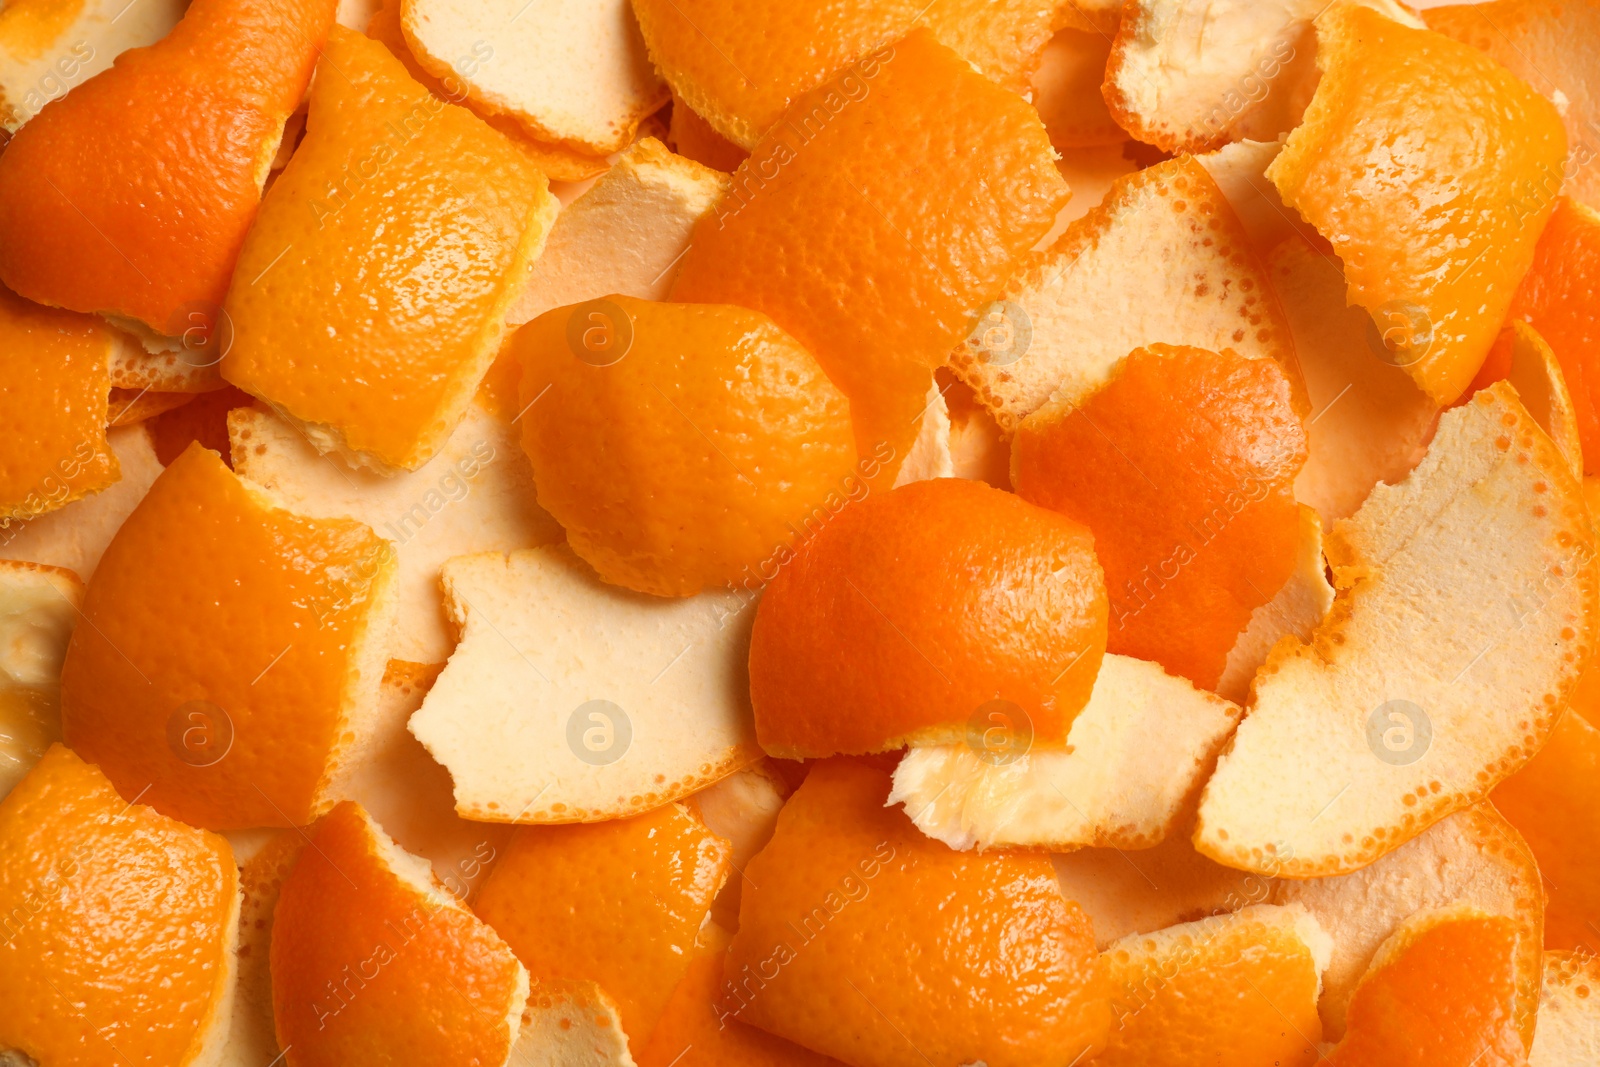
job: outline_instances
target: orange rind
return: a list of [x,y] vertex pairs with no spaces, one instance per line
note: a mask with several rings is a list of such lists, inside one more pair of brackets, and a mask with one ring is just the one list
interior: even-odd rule
[[731,935],[713,923],[703,929],[694,960],[669,1001],[656,1028],[637,1059],[639,1067],[842,1067],[836,1061],[731,1018],[718,1005],[722,997],[724,965]]
[[1345,279],[1339,261],[1297,234],[1286,235],[1266,258],[1271,282],[1280,296],[1292,333],[1311,408],[1307,420],[1308,458],[1295,483],[1296,499],[1317,509],[1326,528],[1356,512],[1377,483],[1399,483],[1423,457],[1437,421],[1439,407],[1405,372],[1385,358],[1382,341],[1364,309],[1345,305]]
[[439,584],[441,569],[450,558],[482,551],[510,551],[558,542],[562,536],[560,528],[535,502],[532,475],[508,417],[492,414],[480,398],[470,405],[456,429],[435,456],[417,470],[387,477],[368,470],[349,470],[337,457],[322,457],[292,425],[270,411],[245,406],[227,416],[235,472],[274,494],[288,508],[313,517],[355,519],[393,544],[397,566],[398,618],[388,646],[389,658],[424,663],[444,663],[457,643],[443,611]]
[[737,929],[739,906],[746,878],[744,871],[749,862],[768,842],[775,829],[778,815],[793,789],[770,760],[761,760],[726,777],[686,799],[685,803],[706,825],[711,832],[729,843],[731,874],[713,905],[712,917],[727,929]]
[[253,398],[234,387],[228,387],[193,397],[180,407],[152,416],[146,423],[157,457],[164,465],[172,463],[193,441],[218,453],[229,467],[234,468],[228,430],[229,415],[235,408],[248,407],[253,403]]
[[63,4],[50,0],[15,0],[0,13],[0,143],[48,105],[107,68],[123,51],[156,43],[180,21],[186,5],[183,0],[157,0],[128,11],[123,0],[93,0],[87,3]]
[[441,448],[457,426],[498,349],[509,304],[554,220],[556,205],[543,175],[505,138],[470,113],[433,96],[379,43],[335,26],[321,62],[340,76],[319,77],[312,92],[306,137],[272,187],[244,246],[225,309],[234,333],[221,370],[227,381],[266,401],[306,433],[319,450],[386,473],[419,468]]
[[669,601],[604,584],[563,544],[506,554],[490,553],[460,557],[445,564],[441,576],[446,609],[462,640],[408,728],[452,775],[457,813],[477,821],[547,823],[593,822],[630,816],[673,802],[759,759],[751,722],[745,666],[750,609],[743,598],[722,592]]
[[674,96],[670,118],[668,143],[675,153],[715,170],[730,174],[747,158],[748,152],[724,138],[680,98]]
[[1298,506],[1299,522],[1293,571],[1272,599],[1256,608],[1228,654],[1224,669],[1214,689],[1219,696],[1240,705],[1247,703],[1251,684],[1279,641],[1290,634],[1301,641],[1307,641],[1332,608],[1336,592],[1328,580],[1324,554],[1322,524],[1314,510],[1302,504]]
[[615,1002],[633,1050],[641,1050],[691,963],[697,933],[729,871],[729,847],[682,805],[668,805],[641,816],[589,826],[518,828],[475,903],[477,914],[506,940],[537,983],[549,980],[594,982]]
[[1283,199],[1327,238],[1343,263],[1350,303],[1367,309],[1383,338],[1386,354],[1441,406],[1455,400],[1471,381],[1493,342],[1553,206],[1553,198],[1522,198],[1523,185],[1560,170],[1568,144],[1555,106],[1479,51],[1428,30],[1411,28],[1355,3],[1333,4],[1317,19],[1318,65],[1323,74],[1305,117],[1267,172]]
[[239,921],[236,982],[224,1064],[228,1067],[248,1067],[252,1064],[271,1064],[281,1053],[274,1022],[270,951],[274,914],[281,890],[307,840],[297,828],[274,830],[248,858],[236,847],[242,900]]
[[1593,1061],[1600,1052],[1600,1000],[1595,996],[1600,989],[1600,962],[1594,954],[1549,951],[1544,954],[1543,984],[1538,1009],[1538,1028],[1528,1060],[1529,1067],[1573,1067]]
[[1600,134],[1595,118],[1600,111],[1600,78],[1594,67],[1595,48],[1600,44],[1600,6],[1590,0],[1494,0],[1490,2],[1435,7],[1425,12],[1426,23],[1432,29],[1486,52],[1493,60],[1562,107],[1570,152],[1561,172],[1542,175],[1522,191],[1526,194],[1547,197],[1559,190],[1593,207],[1600,207]]
[[[361,31],[384,45],[405,67],[408,74],[440,100],[468,107],[472,102],[466,83],[454,68],[458,60],[462,71],[474,69],[494,48],[489,41],[478,42],[463,56],[455,57],[443,78],[436,78],[414,55],[402,29],[403,0],[381,0]],[[490,126],[510,139],[532,164],[553,182],[579,182],[604,173],[608,166],[605,156],[576,151],[572,148],[530,138],[526,127],[509,116],[488,113],[480,115]]]
[[1301,524],[1291,486],[1306,458],[1306,437],[1290,378],[1275,360],[1156,344],[1125,355],[1096,390],[1069,398],[1065,389],[1021,423],[1012,442],[1012,481],[1020,497],[1081,523],[1093,532],[1110,599],[1107,650],[1152,661],[1206,689],[1216,686],[1239,634],[1295,571]]
[[280,890],[271,926],[271,982],[276,1033],[289,1067],[316,1067],[388,1060],[505,1065],[518,1036],[529,993],[529,976],[503,940],[433,879],[425,863],[396,846],[356,803],[336,805],[313,829]]
[[546,313],[517,332],[510,351],[521,360],[521,443],[531,463],[540,503],[565,528],[570,546],[608,582],[658,596],[690,596],[704,589],[724,589],[791,553],[805,523],[823,521],[866,487],[852,436],[848,403],[808,352],[764,315],[740,307],[650,302],[616,295]]
[[813,534],[767,585],[756,614],[749,655],[750,691],[758,740],[769,754],[790,758],[884,751],[906,745],[960,743],[984,709],[999,709],[1038,743],[1060,745],[1090,696],[1106,645],[1106,589],[1092,538],[1079,523],[977,482],[942,477],[852,502]]
[[1469,904],[1489,914],[1508,917],[1514,922],[1517,939],[1515,961],[1517,1016],[1523,1023],[1524,1043],[1532,1036],[1545,927],[1541,873],[1534,854],[1513,826],[1489,804],[1480,804],[1451,815],[1375,863],[1350,874],[1328,878],[1276,881],[1272,901],[1305,906],[1332,939],[1319,1008],[1324,1032],[1331,1041],[1343,1037],[1351,996],[1384,941],[1414,913],[1461,903]]
[[[1503,382],[1441,417],[1438,431],[1422,463],[1397,485],[1379,485],[1355,515],[1335,526],[1325,546],[1339,598],[1308,644],[1284,639],[1256,677],[1250,710],[1201,798],[1195,845],[1218,862],[1302,878],[1347,873],[1382,857],[1453,811],[1474,804],[1542,748],[1594,649],[1597,587],[1594,539],[1579,484],[1556,449]],[[1485,530],[1494,530],[1494,564],[1485,567],[1479,558]]]
[[240,903],[238,871],[226,839],[191,828],[120,797],[100,771],[57,744],[0,803],[0,914],[5,916],[0,952],[0,1056],[14,1049],[28,1062],[77,1065],[124,1063],[187,1065],[217,1062],[229,1026]]
[[33,518],[112,485],[120,476],[119,464],[107,441],[109,382],[107,368],[112,343],[109,329],[92,318],[31,303],[0,286],[0,349],[7,353],[7,372],[0,386],[0,420],[14,431],[0,464],[0,520],[9,524]]
[[[1151,343],[1187,345],[1217,351],[1229,348],[1247,357],[1273,357],[1293,374],[1294,348],[1283,313],[1241,225],[1209,173],[1190,157],[1181,157],[1127,175],[1114,183],[1104,202],[1070,225],[1039,263],[1014,282],[986,314],[998,334],[976,332],[950,356],[952,365],[1008,433],[1056,394],[1069,402],[1091,393],[1132,350]],[[1133,262],[1149,265],[1144,270],[1128,271]]]
[[982,1061],[993,1067],[1093,1059],[1110,1024],[1107,984],[1087,917],[1062,895],[1046,855],[1026,852],[959,853],[921,835],[903,813],[884,807],[890,777],[860,761],[836,760],[816,765],[785,807],[772,840],[752,861],[718,1011],[856,1067],[890,1067]]
[[668,150],[655,138],[643,138],[618,156],[613,166],[558,216],[543,251],[507,314],[508,323],[518,326],[552,309],[617,294],[648,300],[665,300],[696,224],[714,210],[729,188],[729,177]]
[[62,661],[83,597],[83,582],[69,570],[16,561],[0,561],[0,800],[17,784],[60,736],[59,683]]
[[796,102],[733,177],[732,190],[715,214],[700,221],[671,293],[672,300],[734,304],[762,311],[809,350],[850,401],[859,455],[881,456],[891,481],[918,430],[933,370],[974,326],[974,312],[1002,293],[1008,276],[1026,260],[1069,195],[1039,116],[1024,100],[984,79],[924,29],[863,58]]
[[623,149],[633,138],[640,122],[667,101],[669,92],[652,67],[628,0],[613,0],[575,5],[553,0],[475,0],[470,3],[452,3],[447,0],[404,0],[401,7],[401,28],[415,58],[437,78],[454,78],[473,103],[488,113],[507,116],[521,124],[532,138],[593,155],[603,155]]
[[232,475],[216,455],[193,444],[155,483],[115,536],[90,584],[61,678],[65,740],[129,793],[191,824],[220,829],[306,824],[337,800],[344,759],[360,749],[383,670],[382,640],[393,617],[394,551],[366,527],[350,520],[311,520],[284,509],[261,490]]
[[868,3],[857,0],[831,10],[768,0],[756,3],[725,0],[636,0],[633,6],[652,59],[679,99],[687,102],[717,133],[744,149],[753,149],[796,101],[834,74],[922,27],[978,71],[1015,93],[1024,92],[1054,29],[1056,5],[1007,0],[998,3],[970,0],[931,4],[908,0]]
[[38,303],[138,320],[158,334],[181,335],[195,310],[214,325],[286,122],[299,103],[334,16],[335,0],[196,0],[171,32],[150,47],[123,52],[116,63],[28,121],[0,155],[0,282]]
[[87,581],[93,574],[104,551],[129,514],[138,505],[163,469],[154,449],[147,425],[113,428],[107,434],[108,445],[121,471],[121,478],[102,491],[26,521],[0,521],[0,558],[32,562],[69,569]]
[[[1130,137],[1108,110],[1101,89],[1113,40],[1097,31],[1068,28],[1055,33],[1043,51],[1038,68],[1031,77],[1032,98],[1054,147],[1065,154],[1076,149],[1124,144]],[[1080,194],[1073,183],[1074,200]]]
[[1560,198],[1536,250],[1534,260],[1513,301],[1508,317],[1531,325],[1555,353],[1571,398],[1583,452],[1591,458],[1587,466],[1600,469],[1600,411],[1595,404],[1595,378],[1600,374],[1592,355],[1600,341],[1600,312],[1596,312],[1597,288],[1600,284],[1600,212],[1564,196]]
[[1325,1060],[1332,1067],[1516,1067],[1526,1062],[1516,1019],[1514,965],[1517,935],[1512,919],[1488,914],[1464,904],[1411,915],[1380,947],[1350,1000],[1347,1035]]
[[1592,713],[1592,703],[1581,707],[1575,697],[1572,707],[1561,717],[1548,741],[1522,770],[1498,785],[1490,799],[1522,836],[1535,856],[1548,893],[1542,947],[1593,952],[1600,944],[1594,927],[1600,912],[1600,866],[1591,850],[1582,845],[1596,829],[1597,796],[1600,792],[1600,731],[1583,716]]
[[[1185,3],[1180,0],[1133,0],[1124,11],[1106,71],[1104,94],[1113,115],[1134,137],[1172,153],[1214,151],[1227,143],[1244,139],[1271,140],[1297,125],[1317,83],[1313,63],[1318,48],[1312,20],[1327,7],[1327,0],[1261,0],[1246,4],[1218,2]],[[1365,0],[1366,5],[1407,26],[1425,28],[1419,19],[1395,0]]]
[[1567,462],[1575,478],[1582,479],[1584,466],[1580,427],[1573,398],[1567,387],[1559,360],[1551,348],[1533,327],[1522,321],[1512,321],[1500,334],[1471,388],[1473,393],[1498,380],[1505,380],[1515,389],[1521,401]]
[[1122,939],[1105,951],[1114,1020],[1107,1047],[1092,1061],[1107,1067],[1206,1067],[1224,1056],[1229,1063],[1309,1067],[1318,1062],[1321,1033],[1316,1004],[1331,942],[1310,913],[1300,906],[1252,905],[1237,911]]
[[901,805],[920,831],[954,848],[1041,847],[1060,852],[1084,847],[1149,848],[1173,831],[1215,765],[1215,758],[1243,715],[1238,707],[1167,673],[1154,664],[1109,653],[1102,661],[1090,699],[1072,723],[1064,748],[1026,743],[1018,734],[1018,723],[998,710],[969,727],[967,739],[955,744],[911,748],[896,767],[889,802]]

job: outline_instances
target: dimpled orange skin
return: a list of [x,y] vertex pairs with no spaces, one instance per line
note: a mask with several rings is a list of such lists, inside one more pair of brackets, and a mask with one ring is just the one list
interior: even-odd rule
[[1318,20],[1319,67],[1325,72],[1305,117],[1267,172],[1282,198],[1329,240],[1343,263],[1351,303],[1366,307],[1382,330],[1410,330],[1418,307],[1432,327],[1431,345],[1405,369],[1436,402],[1446,406],[1465,389],[1490,349],[1554,204],[1550,197],[1527,195],[1548,174],[1559,184],[1567,143],[1560,116],[1550,102],[1480,52],[1440,34],[1402,26],[1361,5],[1334,6]]
[[107,442],[110,334],[103,324],[82,316],[29,303],[0,286],[0,351],[6,352],[6,372],[0,384],[0,423],[8,428],[7,445],[0,457],[0,523],[32,517],[109,486],[120,478],[120,467]]
[[230,975],[231,934],[238,908],[238,873],[228,841],[126,803],[97,769],[56,744],[0,804],[0,915],[5,917],[0,947],[0,1049],[18,1049],[39,1063],[60,1067],[97,1067],[108,1064],[187,1064],[197,1055],[220,1011]]
[[[540,504],[564,526],[573,549],[607,581],[661,596],[684,596],[753,576],[764,562],[789,548],[805,522],[839,507],[861,488],[847,402],[809,353],[762,314],[733,306],[668,304],[612,295],[604,300],[551,310],[517,332],[511,350],[521,361],[521,442],[532,464]],[[613,351],[630,334],[626,355],[612,363]]]
[[1038,113],[1019,97],[986,80],[922,29],[889,48],[873,54],[797,102],[734,175],[732,190],[717,211],[699,222],[670,297],[679,301],[734,304],[763,311],[807,348],[850,400],[858,452],[865,457],[891,448],[890,483],[916,433],[932,376],[1036,243],[1047,233],[1069,194]]
[[355,1064],[459,1064],[465,1067],[501,1067],[516,1037],[508,1020],[517,999],[520,969],[509,947],[468,909],[428,896],[393,872],[361,808],[346,800],[319,822],[281,889],[274,913],[270,958],[276,1033],[289,1067],[344,1067]]
[[637,1058],[638,1067],[843,1067],[838,1062],[730,1017],[719,1004],[723,993],[723,974],[730,934],[713,924],[702,931],[700,947],[683,980],[679,983],[642,1053]]
[[316,79],[304,139],[268,194],[242,254],[226,306],[234,326],[234,342],[222,365],[224,378],[305,422],[332,427],[344,444],[390,467],[413,468],[426,461],[451,433],[499,347],[505,310],[557,210],[546,179],[510,142],[470,113],[430,95],[381,44],[337,26],[330,35],[324,61],[331,76]]
[[1600,830],[1600,731],[1588,726],[1574,705],[1559,721],[1546,744],[1521,771],[1502,782],[1490,796],[1495,806],[1523,836],[1537,860],[1546,885],[1545,948],[1592,950],[1597,939],[1591,924],[1600,913],[1600,857],[1591,845]]
[[902,811],[883,806],[891,785],[888,772],[851,759],[819,763],[780,813],[775,836],[749,865],[721,1006],[741,1020],[858,1067],[953,1067],[981,1060],[991,1067],[1032,1067],[1088,1061],[1105,1040],[1110,1017],[1107,982],[1088,917],[1062,895],[1049,859],[1038,852],[957,852],[920,834]]
[[288,116],[299,104],[336,11],[337,0],[195,0],[178,26],[160,43],[121,54],[113,67],[73,89],[70,95],[47,106],[18,132],[0,158],[0,281],[31,300],[85,312],[104,312],[140,320],[158,333],[182,333],[182,312],[190,303],[221,304]]
[[[61,680],[65,742],[101,767],[124,794],[141,798],[160,812],[209,829],[302,825],[320,813],[314,799],[330,752],[339,741],[341,703],[352,671],[352,647],[365,636],[371,588],[394,569],[393,549],[363,525],[349,520],[310,520],[264,504],[211,453],[194,443],[161,475],[112,540],[86,592],[80,625],[69,643]],[[219,746],[230,722],[234,739],[225,756],[203,767],[184,760],[210,760],[212,730]],[[191,701],[207,701],[212,707],[180,711]]]
[[1600,357],[1600,212],[1562,196],[1538,243],[1533,262],[1511,305],[1509,317],[1529,322],[1550,345],[1560,363],[1578,421],[1586,474],[1600,473]]
[[1478,913],[1432,921],[1413,921],[1402,934],[1406,946],[1383,965],[1370,969],[1357,987],[1348,1007],[1346,1036],[1326,1060],[1330,1067],[1520,1067],[1527,1062],[1513,1012],[1516,927],[1511,917]]
[[1091,534],[1078,523],[979,482],[948,478],[914,483],[849,504],[805,541],[792,560],[784,559],[757,608],[749,658],[750,684],[758,740],[767,753],[791,759],[867,753],[903,746],[909,737],[935,744],[961,740],[981,708],[994,699],[1015,703],[1040,743],[1060,743],[1090,694],[1106,646],[1106,589]]
[[1226,928],[1181,935],[1182,940],[1155,953],[1136,955],[1121,947],[1106,952],[1114,1020],[1108,1046],[1094,1061],[1100,1067],[1215,1067],[1225,1049],[1227,1064],[1308,1067],[1317,1062],[1322,1026],[1316,1009],[1320,976],[1311,949],[1283,928],[1239,917]]
[[615,1002],[632,1048],[640,1050],[693,959],[696,935],[730,869],[731,848],[681,805],[673,804],[634,818],[592,824],[520,827],[473,904],[479,916],[504,937],[533,977],[594,980]]
[[676,90],[725,137],[747,149],[755,145],[797,96],[816,87],[830,74],[923,25],[987,76],[1016,93],[1024,92],[1054,29],[1055,4],[1016,0],[849,0],[825,4],[798,4],[783,0],[635,0],[633,6],[653,61]]
[[1216,684],[1239,633],[1248,625],[1253,610],[1273,597],[1293,571],[1300,525],[1292,484],[1307,455],[1306,432],[1293,404],[1291,383],[1277,361],[1157,344],[1128,355],[1107,383],[1076,407],[1055,401],[1025,420],[1013,440],[1013,481],[1019,496],[1084,523],[1094,534],[1110,603],[1107,651],[1147,659],[1208,689]]

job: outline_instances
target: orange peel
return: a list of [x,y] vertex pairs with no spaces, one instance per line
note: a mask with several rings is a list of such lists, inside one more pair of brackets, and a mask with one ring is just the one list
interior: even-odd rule
[[905,815],[882,804],[890,786],[888,775],[859,761],[833,760],[815,766],[782,811],[773,840],[753,859],[718,1011],[856,1067],[911,1067],[916,1064],[984,1062],[993,1067],[1088,1059],[1102,1046],[1109,1023],[1108,992],[1089,922],[1080,909],[1062,896],[1046,856],[1030,852],[960,853],[922,836]]
[[320,1067],[372,1059],[506,1063],[520,1030],[529,990],[529,977],[501,937],[434,881],[426,864],[397,847],[357,803],[343,802],[318,821],[283,884],[274,911],[271,938],[271,982],[276,1034],[292,1067]]
[[[1309,643],[1284,640],[1255,679],[1251,709],[1201,797],[1195,846],[1219,862],[1301,878],[1347,873],[1382,857],[1448,814],[1479,801],[1541,749],[1594,649],[1597,588],[1594,539],[1579,484],[1556,449],[1503,382],[1444,415],[1423,462],[1399,485],[1377,487],[1357,513],[1335,527],[1325,546],[1340,597]],[[1495,530],[1497,565],[1482,568],[1472,548],[1487,528]]]
[[1366,308],[1377,324],[1388,352],[1438,404],[1449,404],[1467,387],[1495,339],[1518,284],[1532,262],[1536,242],[1554,206],[1550,198],[1523,202],[1518,191],[1547,172],[1559,172],[1568,145],[1559,114],[1549,101],[1480,52],[1434,32],[1405,26],[1357,3],[1331,5],[1317,20],[1318,64],[1323,74],[1303,121],[1266,173],[1284,200],[1328,239],[1343,263],[1351,303]]
[[215,323],[288,117],[299,104],[334,16],[335,0],[268,3],[263,0],[195,0],[173,31],[149,47],[123,52],[115,64],[24,125],[0,156],[0,282],[38,303],[138,320],[159,334],[182,334],[191,310]]
[[392,618],[393,551],[369,529],[349,520],[309,520],[276,505],[267,494],[232,475],[215,454],[193,444],[162,475],[116,534],[85,594],[82,625],[70,644],[61,680],[64,738],[130,794],[142,793],[153,807],[196,825],[222,829],[303,824],[329,808],[337,798],[345,760],[360,748],[383,669],[381,641]]
[[1039,743],[1060,745],[1090,696],[1105,646],[1106,606],[1104,583],[1091,535],[1080,523],[980,483],[942,477],[852,502],[813,535],[767,586],[756,613],[749,654],[750,691],[758,740],[768,753],[789,758],[883,751],[906,745],[960,743],[976,717],[993,707]]
[[[734,175],[732,190],[716,214],[700,222],[671,293],[671,300],[734,304],[762,311],[809,350],[850,401],[859,455],[879,457],[892,479],[917,434],[933,370],[973,327],[973,312],[1000,294],[1010,273],[1026,259],[1068,196],[1039,116],[1025,101],[988,81],[921,28],[892,46],[866,56],[796,102]],[[952,202],[972,205],[971,210],[949,211]]]
[[227,841],[123,800],[99,770],[57,744],[0,803],[0,914],[6,915],[5,938],[0,944],[0,1050],[17,1050],[34,1062],[76,1064],[117,1062],[186,1065],[216,1062],[228,1028],[240,905],[238,872]]
[[[339,26],[330,33],[323,64],[342,75],[319,78],[312,89],[307,135],[268,193],[242,251],[225,308],[233,327],[233,342],[221,365],[226,380],[263,399],[306,432],[319,449],[387,473],[418,468],[441,448],[461,419],[498,349],[508,306],[529,262],[538,255],[557,210],[544,177],[508,140],[463,109],[442,102],[417,83],[382,45]],[[373,306],[390,309],[375,319]]]

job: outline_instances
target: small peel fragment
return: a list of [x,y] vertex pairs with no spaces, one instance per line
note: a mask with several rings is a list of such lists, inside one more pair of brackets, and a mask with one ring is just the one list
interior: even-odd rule
[[1172,829],[1214,765],[1215,756],[1243,715],[1239,708],[1145,661],[1109,654],[1103,660],[1089,702],[1072,722],[1065,749],[1039,746],[1016,758],[986,750],[982,734],[965,743],[911,748],[896,769],[888,804],[902,804],[919,830],[959,851],[1000,847],[1044,847],[1059,851],[1082,847],[1147,848],[1160,842]]
[[513,300],[506,320],[511,327],[520,325],[552,309],[616,294],[664,301],[675,277],[675,269],[688,249],[690,235],[699,220],[714,211],[731,186],[729,176],[671,152],[655,139],[646,137],[625,150],[605,174],[557,216],[542,255],[530,265],[527,283]]
[[[1028,341],[998,348],[968,339],[951,354],[951,364],[1008,433],[1049,399],[1082,397],[1098,386],[1131,350],[1156,342],[1273,358],[1292,369],[1295,354],[1288,325],[1247,234],[1212,177],[1191,157],[1180,157],[1119,178],[1103,203],[1070,226],[1044,258],[996,303],[1019,336],[1026,322]],[[1128,263],[1148,264],[1147,269],[1130,273]]]
[[504,554],[488,553],[451,559],[442,569],[446,608],[463,637],[409,728],[453,777],[457,812],[465,818],[489,822],[561,823],[603,821],[651,810],[705,787],[759,758],[749,704],[745,657],[752,614],[738,598],[714,592],[670,601],[604,584],[563,544]]

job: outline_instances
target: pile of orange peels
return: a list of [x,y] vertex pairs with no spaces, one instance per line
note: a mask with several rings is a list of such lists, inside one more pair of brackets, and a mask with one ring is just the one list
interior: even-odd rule
[[1597,1067],[1600,1041],[1600,0],[1503,0],[1418,8],[1399,0],[935,0],[0,0],[0,464],[0,1067],[383,1067]]

